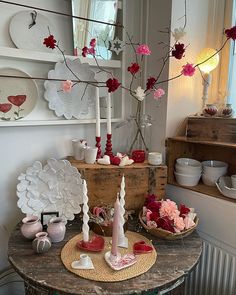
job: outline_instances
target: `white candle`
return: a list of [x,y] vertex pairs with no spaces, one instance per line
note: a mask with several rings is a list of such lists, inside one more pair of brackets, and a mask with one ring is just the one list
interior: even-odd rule
[[120,193],[120,212],[119,229],[118,242],[118,246],[126,248],[128,247],[128,240],[125,236],[124,232],[125,216],[125,179],[124,174],[122,177]]
[[111,253],[113,256],[117,256],[118,252],[118,234],[119,228],[120,210],[120,204],[118,196],[117,195],[116,203],[115,201],[114,208],[114,216],[113,221],[112,238],[112,246]]
[[82,224],[83,240],[84,242],[88,242],[89,240],[89,228],[88,223],[89,219],[88,210],[89,212],[88,202],[87,189],[87,185],[85,180],[83,180],[83,226]]
[[99,92],[99,87],[95,87],[96,90],[95,93],[96,111],[96,137],[100,137],[100,107]]
[[108,93],[107,100],[107,113],[106,111],[107,117],[107,134],[111,134],[111,98],[110,93]]

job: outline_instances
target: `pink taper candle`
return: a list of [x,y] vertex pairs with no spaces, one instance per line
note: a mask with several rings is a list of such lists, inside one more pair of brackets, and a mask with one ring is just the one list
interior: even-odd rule
[[114,208],[114,216],[113,221],[112,238],[112,246],[111,253],[113,256],[117,256],[118,252],[118,243],[119,227],[120,209],[120,204],[118,196],[117,195],[116,203],[115,201]]

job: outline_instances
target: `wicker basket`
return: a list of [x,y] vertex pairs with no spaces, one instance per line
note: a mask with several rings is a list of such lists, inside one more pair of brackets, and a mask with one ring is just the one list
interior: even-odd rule
[[153,235],[163,239],[170,240],[182,239],[190,234],[195,230],[197,226],[199,221],[198,217],[195,217],[194,221],[195,223],[196,224],[192,227],[186,230],[179,233],[173,233],[169,231],[159,228],[149,228],[142,219],[142,211],[140,211],[139,215],[139,219],[142,225],[145,229],[148,232]]

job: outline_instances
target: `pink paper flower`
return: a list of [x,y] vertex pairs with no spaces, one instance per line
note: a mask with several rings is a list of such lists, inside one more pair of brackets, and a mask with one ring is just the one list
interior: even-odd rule
[[136,53],[142,55],[150,55],[151,53],[150,49],[149,49],[148,45],[144,44],[139,45],[136,49]]
[[174,220],[174,224],[175,232],[181,232],[183,229],[184,231],[185,225],[183,218],[178,216],[179,217],[175,217]]
[[194,221],[189,217],[187,215],[184,219],[185,229],[189,229],[191,227],[195,225]]
[[168,199],[166,201],[162,201],[162,204],[160,209],[159,210],[160,216],[163,217],[167,217],[171,220],[179,216],[179,212],[176,203]]
[[65,81],[63,81],[62,84],[62,89],[64,93],[70,93],[72,88],[73,83],[71,82],[73,81],[67,80]]
[[162,88],[158,88],[158,89],[154,91],[154,99],[158,100],[160,98],[164,95],[165,95],[165,92]]
[[196,69],[195,68],[193,64],[187,63],[186,65],[182,66],[183,70],[180,72],[185,76],[193,76],[194,74]]

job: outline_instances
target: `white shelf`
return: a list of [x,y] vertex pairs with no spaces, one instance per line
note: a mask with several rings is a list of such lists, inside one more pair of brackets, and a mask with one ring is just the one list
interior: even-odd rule
[[[34,51],[15,48],[5,47],[1,47],[0,45],[0,57],[2,57],[6,59],[13,59],[29,61],[40,62],[51,63],[55,63],[61,61],[63,61],[63,58],[61,54],[48,53],[44,52],[40,52]],[[117,60],[107,60],[99,59],[98,62],[101,67],[110,68],[121,68],[121,61]],[[80,58],[81,62],[84,63],[89,63],[90,66],[96,66],[96,61],[92,58],[87,58],[74,56],[66,55],[67,58],[73,59]]]
[[[9,121],[0,121],[0,127],[11,127],[30,126],[47,126],[52,125],[50,126],[57,125],[68,125],[85,124],[96,123],[96,120],[94,119],[86,119],[80,120],[78,119],[68,120],[62,119],[64,120],[29,120]],[[114,123],[123,121],[123,119],[121,118],[115,118],[111,120]],[[105,123],[108,121],[105,119],[101,119],[101,123]]]

